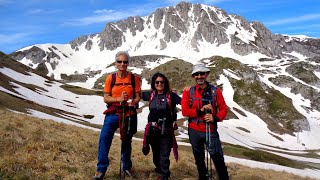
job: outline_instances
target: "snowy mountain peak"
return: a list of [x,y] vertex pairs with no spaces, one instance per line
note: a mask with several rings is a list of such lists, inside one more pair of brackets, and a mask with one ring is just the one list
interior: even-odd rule
[[180,58],[192,63],[195,63],[201,59],[217,55],[224,57],[230,57],[238,60],[245,59],[250,62],[252,58],[300,58],[291,55],[293,51],[305,57],[312,57],[320,55],[320,39],[292,37],[272,34],[262,23],[256,22],[249,22],[240,16],[232,14],[228,14],[221,9],[211,6],[200,4],[194,4],[185,2],[181,2],[175,6],[172,6],[158,9],[149,15],[144,17],[129,17],[126,19],[115,22],[108,23],[100,33],[81,36],[73,40],[68,44],[64,45],[51,45],[53,44],[36,45],[24,48],[11,54],[13,58],[20,61],[25,64],[35,68],[40,64],[46,68],[45,73],[57,79],[61,79],[61,74],[74,74],[75,72],[82,73],[86,70],[98,71],[113,63],[113,59],[116,51],[121,50],[127,50],[132,56],[151,55],[162,55]]

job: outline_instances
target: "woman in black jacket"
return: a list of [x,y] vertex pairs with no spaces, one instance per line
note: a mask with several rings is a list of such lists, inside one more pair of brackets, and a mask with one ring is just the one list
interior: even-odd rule
[[153,155],[153,161],[155,166],[156,166],[155,170],[160,176],[158,178],[164,180],[170,178],[170,172],[169,168],[170,164],[169,155],[170,157],[171,148],[173,148],[174,155],[177,161],[178,158],[177,145],[174,133],[174,130],[178,128],[175,122],[177,118],[176,105],[181,103],[181,98],[175,93],[171,91],[168,79],[163,74],[159,73],[155,73],[152,78],[151,85],[151,91],[143,92],[142,95],[142,99],[145,101],[149,101],[149,108],[150,112],[148,116],[148,124],[146,125],[144,137],[143,148],[143,152],[146,156],[148,154],[150,149],[149,146],[150,144],[152,149]]

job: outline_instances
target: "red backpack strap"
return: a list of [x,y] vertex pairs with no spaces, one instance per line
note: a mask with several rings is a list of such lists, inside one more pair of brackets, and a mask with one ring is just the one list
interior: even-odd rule
[[155,91],[153,90],[152,89],[151,94],[149,100],[149,107],[151,102],[153,100],[155,95]]
[[[166,96],[166,100],[168,104],[171,114],[172,115],[173,114],[173,110],[171,96],[171,91],[167,93]],[[155,95],[155,91],[153,91],[155,90],[151,91],[151,94],[149,100],[149,107],[152,100],[153,100]]]

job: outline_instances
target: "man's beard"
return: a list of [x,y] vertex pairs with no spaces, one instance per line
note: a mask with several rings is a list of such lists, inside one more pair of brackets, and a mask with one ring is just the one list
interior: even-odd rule
[[203,85],[205,83],[205,79],[203,78],[198,78],[197,80],[196,78],[196,83],[199,85]]

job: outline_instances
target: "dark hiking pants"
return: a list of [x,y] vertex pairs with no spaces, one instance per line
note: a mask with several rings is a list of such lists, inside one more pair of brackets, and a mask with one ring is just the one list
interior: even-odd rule
[[169,159],[172,146],[172,139],[171,135],[167,134],[161,135],[161,133],[159,129],[154,128],[150,131],[153,131],[150,144],[151,144],[153,155],[153,163],[155,164],[157,172],[160,174],[162,179],[168,179],[170,176],[170,172],[169,168],[170,164],[170,160]]
[[[207,168],[205,162],[205,151],[204,147],[205,143],[207,146],[206,139],[206,133],[197,131],[190,128],[189,129],[189,139],[192,146],[193,153],[197,167],[199,175],[199,180],[206,180]],[[220,180],[229,180],[227,168],[225,164],[221,144],[218,133],[217,132],[215,133],[211,133],[211,145],[209,149],[210,156],[214,163],[216,170],[217,173]]]

